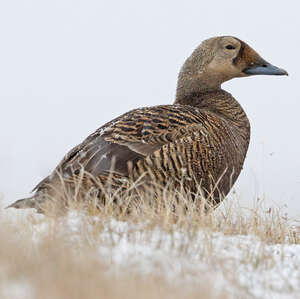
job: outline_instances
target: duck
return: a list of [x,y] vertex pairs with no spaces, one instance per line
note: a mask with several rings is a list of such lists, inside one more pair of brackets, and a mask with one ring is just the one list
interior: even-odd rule
[[[33,208],[43,213],[43,205],[54,197],[54,192],[67,182],[76,182],[75,178],[84,172],[89,187],[104,186],[109,182],[116,187],[130,178],[134,181],[142,177],[141,187],[155,184],[163,187],[168,185],[175,190],[182,188],[191,194],[197,194],[200,184],[204,198],[208,198],[212,207],[217,206],[224,200],[236,181],[243,167],[250,140],[250,124],[246,114],[239,102],[229,93],[220,87],[223,83],[234,78],[262,75],[289,75],[286,71],[269,63],[244,41],[232,36],[217,36],[203,41],[185,61],[179,73],[175,100],[173,104],[139,108],[128,112],[103,125],[65,155],[54,171],[36,186],[31,197],[19,200],[10,205],[9,208]],[[68,188],[73,191],[77,188],[75,183],[69,183]]]

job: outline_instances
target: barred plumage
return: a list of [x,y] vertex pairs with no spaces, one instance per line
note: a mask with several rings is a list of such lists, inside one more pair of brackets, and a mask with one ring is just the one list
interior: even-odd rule
[[234,37],[218,37],[204,41],[186,61],[179,75],[176,99],[174,105],[164,105],[137,109],[124,114],[101,127],[68,153],[49,177],[45,178],[35,189],[35,193],[32,198],[18,201],[11,206],[17,208],[34,207],[38,208],[51,194],[52,187],[56,188],[62,183],[61,179],[68,180],[79,174],[82,169],[91,176],[87,183],[93,185],[93,178],[104,184],[109,180],[112,185],[118,186],[123,179],[137,180],[143,175],[142,183],[143,187],[153,184],[165,186],[171,183],[173,189],[182,187],[189,192],[196,193],[200,183],[205,196],[210,198],[213,204],[217,204],[227,195],[238,176],[242,168],[249,144],[250,134],[250,125],[246,115],[239,103],[227,92],[220,88],[221,83],[235,77],[239,77],[256,74],[265,74],[282,75],[287,73],[267,63],[252,49],[245,43]]

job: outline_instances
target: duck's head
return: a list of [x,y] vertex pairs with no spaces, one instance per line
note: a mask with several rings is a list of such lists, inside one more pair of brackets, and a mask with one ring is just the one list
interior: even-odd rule
[[254,50],[247,44],[239,39],[231,36],[219,36],[203,41],[200,45],[185,62],[179,74],[178,83],[177,95],[181,93],[198,92],[211,89],[220,88],[222,83],[236,77],[243,77],[255,75],[287,75],[288,73],[283,69],[276,67],[265,60]]

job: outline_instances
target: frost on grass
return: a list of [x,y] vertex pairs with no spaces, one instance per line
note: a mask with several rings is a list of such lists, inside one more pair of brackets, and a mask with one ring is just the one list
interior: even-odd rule
[[171,211],[161,211],[157,214],[153,214],[148,210],[142,215],[123,217],[113,217],[106,213],[95,215],[79,210],[70,210],[64,217],[50,218],[30,212],[0,210],[0,236],[2,245],[0,249],[0,298],[141,298],[297,298],[300,294],[300,248],[297,230],[291,226],[281,214],[261,207],[248,212],[237,206],[233,208],[226,206],[208,215],[201,215],[184,213],[174,218]]

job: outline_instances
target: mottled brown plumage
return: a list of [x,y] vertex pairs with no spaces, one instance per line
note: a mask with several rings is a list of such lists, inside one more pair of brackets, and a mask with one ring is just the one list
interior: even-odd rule
[[[203,42],[186,61],[179,74],[176,99],[174,105],[166,105],[137,109],[124,114],[101,127],[68,153],[49,177],[43,180],[35,189],[35,194],[29,199],[18,201],[11,206],[17,208],[33,207],[37,208],[51,197],[53,190],[60,188],[62,181],[70,181],[84,170],[87,175],[85,180],[87,185],[95,185],[104,184],[109,180],[110,184],[117,187],[124,179],[136,180],[142,177],[142,187],[149,186],[153,184],[164,186],[168,185],[175,189],[182,185],[187,192],[196,193],[200,184],[204,195],[213,200],[213,204],[219,203],[228,193],[241,171],[248,148],[250,136],[250,125],[246,115],[239,103],[228,93],[220,88],[222,83],[235,77],[241,77],[258,74],[283,75],[288,73],[275,67],[265,61],[251,48],[245,43],[234,37],[216,37]],[[70,183],[71,188],[77,188]]]

